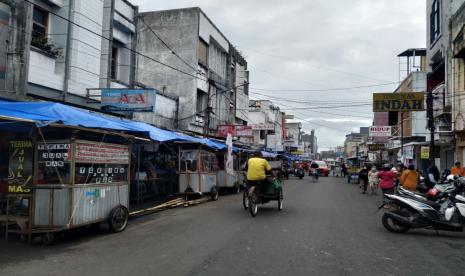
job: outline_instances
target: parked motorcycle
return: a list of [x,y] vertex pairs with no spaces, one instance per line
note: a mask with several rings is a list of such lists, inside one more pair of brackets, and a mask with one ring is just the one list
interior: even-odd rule
[[385,198],[389,201],[390,209],[383,214],[382,219],[382,224],[388,231],[396,233],[403,233],[415,228],[462,232],[465,221],[465,198],[462,194],[465,189],[465,178],[457,178],[453,183],[452,187],[446,185],[442,193],[442,199],[438,202],[420,199],[419,197],[402,194],[386,194]]

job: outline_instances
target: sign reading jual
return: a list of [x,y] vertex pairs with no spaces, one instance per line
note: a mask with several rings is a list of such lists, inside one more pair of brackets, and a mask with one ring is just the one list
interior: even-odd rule
[[372,137],[387,137],[391,136],[391,127],[389,126],[371,126],[369,129],[369,136]]

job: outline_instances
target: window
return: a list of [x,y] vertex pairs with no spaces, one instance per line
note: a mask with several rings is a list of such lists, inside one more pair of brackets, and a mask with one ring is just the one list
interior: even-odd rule
[[31,44],[39,48],[43,48],[44,47],[42,46],[47,44],[47,39],[48,19],[49,15],[48,12],[38,7],[34,6],[33,12],[33,16],[32,37]]
[[203,65],[206,66],[208,66],[208,45],[203,40],[199,39],[198,54],[198,62]]
[[196,111],[197,113],[201,113],[205,111],[204,109],[205,93],[201,92],[203,91],[198,90],[197,93]]
[[111,64],[110,77],[112,80],[116,80],[117,78],[118,57],[118,48],[114,46],[112,47],[111,60]]
[[434,43],[439,36],[440,34],[440,1],[438,0],[434,0],[432,6],[430,17],[430,44]]

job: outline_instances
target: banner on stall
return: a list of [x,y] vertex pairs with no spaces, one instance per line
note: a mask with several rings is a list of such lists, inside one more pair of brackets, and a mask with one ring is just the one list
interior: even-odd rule
[[373,112],[383,112],[398,111],[402,112],[411,111],[425,111],[424,98],[424,92],[412,92],[410,93],[373,93]]
[[16,140],[14,141],[10,141],[9,151],[8,178],[8,193],[13,194],[22,194],[29,193],[30,189],[26,187],[32,184],[33,170],[33,150],[32,141],[28,140]]
[[373,126],[369,127],[369,136],[372,137],[387,137],[391,136],[391,127],[389,126]]

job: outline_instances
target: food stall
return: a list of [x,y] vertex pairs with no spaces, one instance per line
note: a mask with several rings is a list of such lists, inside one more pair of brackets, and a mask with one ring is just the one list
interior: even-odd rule
[[216,153],[206,150],[201,146],[199,147],[192,147],[189,149],[179,147],[179,156],[178,160],[179,176],[179,191],[183,194],[209,194],[214,201],[218,199],[217,175],[216,168],[217,160]]
[[30,233],[46,233],[44,243],[53,241],[53,232],[65,230],[86,225],[104,222],[108,223],[112,231],[119,232],[124,230],[128,221],[129,193],[129,181],[130,149],[129,145],[114,144],[82,140],[62,140],[60,141],[50,141],[37,143],[36,147],[34,177],[32,188],[31,220],[30,227]]
[[229,174],[226,169],[227,163],[227,158],[228,152],[221,151],[217,154],[218,164],[218,170],[217,177],[218,185],[217,183],[218,188],[223,189],[228,189],[234,191],[235,194],[239,193],[245,178],[243,169],[244,169],[247,162],[247,154],[238,151],[237,149],[233,154],[233,171]]

